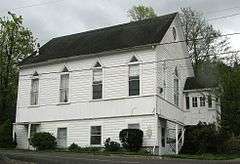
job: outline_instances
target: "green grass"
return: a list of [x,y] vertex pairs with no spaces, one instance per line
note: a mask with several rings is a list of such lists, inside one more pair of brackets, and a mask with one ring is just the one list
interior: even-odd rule
[[181,154],[179,155],[165,155],[162,157],[167,158],[172,158],[187,159],[205,160],[225,160],[240,159],[240,155],[236,155],[220,154],[199,154],[193,155],[185,154]]

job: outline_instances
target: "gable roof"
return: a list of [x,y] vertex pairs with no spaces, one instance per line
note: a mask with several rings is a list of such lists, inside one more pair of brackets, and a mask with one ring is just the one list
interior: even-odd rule
[[189,90],[202,89],[209,88],[213,88],[217,87],[217,83],[215,82],[204,81],[196,78],[197,77],[188,77],[186,80],[184,88],[184,90]]
[[54,38],[48,42],[39,49],[39,55],[35,55],[36,52],[21,62],[20,65],[32,64],[33,63],[43,62],[54,59],[85,55],[97,53],[114,50],[123,49],[152,44],[160,43],[165,34],[169,28],[177,13],[173,13],[171,14],[165,15],[158,17],[141,21],[132,22],[124,24],[109,27],[75,34]]

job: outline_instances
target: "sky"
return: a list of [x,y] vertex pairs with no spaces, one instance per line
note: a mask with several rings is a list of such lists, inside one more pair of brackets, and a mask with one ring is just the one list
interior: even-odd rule
[[[0,0],[0,16],[7,16],[7,10],[23,16],[24,20],[24,25],[30,29],[31,29],[38,42],[42,45],[55,37],[71,34],[114,25],[129,22],[129,18],[127,12],[132,6],[142,4],[148,6],[152,6],[158,15],[162,15],[178,11],[183,7],[190,7],[197,11],[202,12],[207,19],[210,19],[218,17],[228,17],[210,21],[208,22],[224,34],[240,32],[240,0]],[[240,35],[235,35],[230,37],[231,44],[234,50],[240,49]]]

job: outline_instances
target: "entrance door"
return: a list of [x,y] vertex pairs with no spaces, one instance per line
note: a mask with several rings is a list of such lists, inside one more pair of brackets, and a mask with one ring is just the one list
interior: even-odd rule
[[67,146],[67,128],[58,128],[57,133],[57,146],[60,148],[66,148]]

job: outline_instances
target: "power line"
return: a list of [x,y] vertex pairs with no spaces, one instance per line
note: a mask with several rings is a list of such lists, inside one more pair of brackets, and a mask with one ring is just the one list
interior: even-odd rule
[[3,12],[4,11],[19,10],[27,8],[35,7],[39,6],[43,6],[49,4],[58,3],[65,0],[56,0],[54,1],[50,1],[42,3],[35,4],[23,6],[10,9],[6,9],[1,11]]

